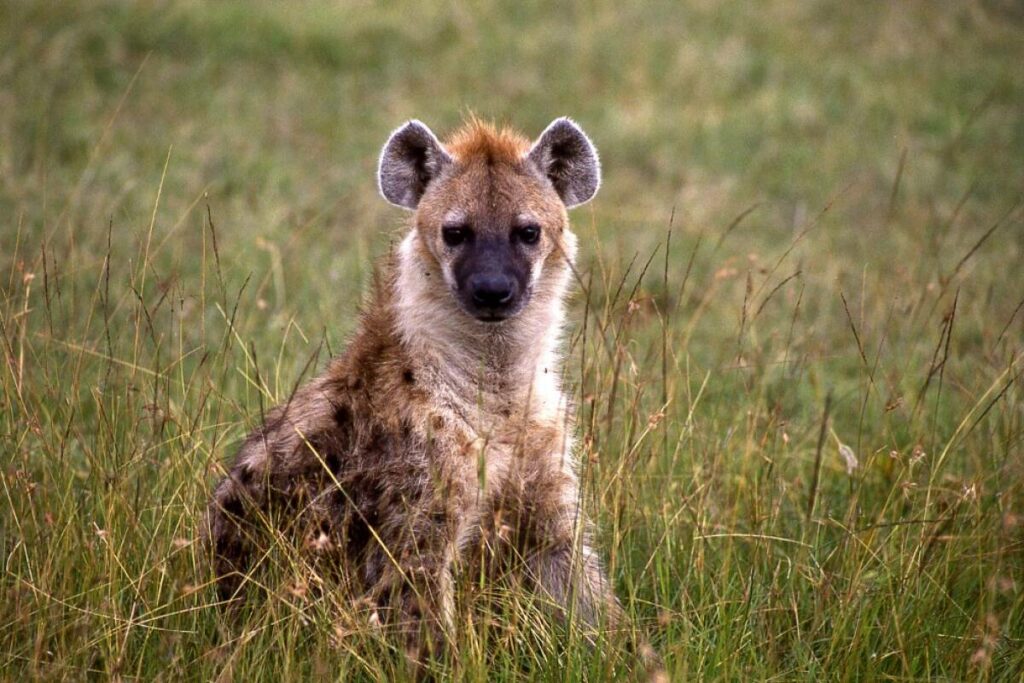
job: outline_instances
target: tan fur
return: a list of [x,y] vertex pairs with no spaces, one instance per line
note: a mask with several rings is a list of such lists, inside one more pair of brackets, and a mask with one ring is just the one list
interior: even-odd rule
[[518,163],[530,148],[530,140],[511,128],[498,128],[492,124],[471,116],[468,121],[446,141],[445,147],[457,160],[468,161],[472,158],[488,159],[493,163],[503,162],[513,164]]
[[[401,627],[416,647],[436,648],[451,633],[453,577],[486,557],[514,557],[534,589],[594,627],[604,612],[614,621],[619,609],[588,540],[590,527],[580,509],[568,400],[560,388],[559,341],[564,321],[563,305],[576,248],[565,209],[554,190],[523,159],[530,145],[523,137],[473,120],[447,145],[456,163],[443,181],[428,187],[404,239],[381,266],[356,332],[344,354],[267,418],[264,426],[245,441],[228,476],[217,487],[209,508],[208,532],[216,552],[216,569],[225,593],[233,596],[243,583],[260,543],[257,519],[267,518],[300,540],[315,538],[354,582],[354,590],[371,598],[387,621]],[[531,267],[531,296],[521,313],[501,323],[481,322],[461,310],[451,291],[449,261],[440,239],[441,224],[455,211],[483,226],[503,225],[526,213],[543,228]]]

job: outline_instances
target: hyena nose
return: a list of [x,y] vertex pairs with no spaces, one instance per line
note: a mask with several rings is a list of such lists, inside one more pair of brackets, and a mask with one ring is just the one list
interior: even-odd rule
[[469,284],[473,302],[478,306],[490,308],[499,308],[507,306],[511,303],[515,295],[515,283],[512,278],[501,274],[491,274],[479,273],[470,277]]

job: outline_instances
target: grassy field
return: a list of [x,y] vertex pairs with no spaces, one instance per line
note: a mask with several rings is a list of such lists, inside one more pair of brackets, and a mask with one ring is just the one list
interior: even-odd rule
[[[1024,664],[1024,15],[1015,2],[769,3],[474,2],[441,9],[430,3],[109,2],[41,3],[0,0],[0,626],[0,678],[9,679],[389,680],[406,674],[401,652],[284,547],[267,559],[266,599],[235,615],[219,610],[195,531],[212,482],[258,415],[343,348],[375,260],[401,232],[404,216],[376,195],[377,152],[393,127],[414,116],[443,134],[472,111],[536,134],[555,116],[572,115],[591,133],[603,156],[605,183],[596,201],[573,213],[589,295],[576,294],[566,376],[577,400],[585,497],[600,522],[600,546],[625,607],[663,656],[672,680],[1022,680]],[[518,596],[473,585],[460,585],[459,663],[449,673],[466,680],[604,680],[628,675],[629,663],[612,641],[592,651],[569,629],[542,619]]]

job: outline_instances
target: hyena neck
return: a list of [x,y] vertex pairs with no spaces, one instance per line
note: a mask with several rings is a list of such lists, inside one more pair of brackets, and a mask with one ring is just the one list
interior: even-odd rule
[[394,268],[392,305],[395,330],[411,361],[433,385],[428,387],[440,400],[451,403],[458,409],[507,417],[512,414],[545,422],[564,418],[566,406],[560,387],[560,339],[565,316],[563,302],[567,279],[536,293],[526,309],[513,319],[500,323],[486,323],[470,318],[457,304],[436,264],[424,256],[415,232],[411,232],[399,246]]

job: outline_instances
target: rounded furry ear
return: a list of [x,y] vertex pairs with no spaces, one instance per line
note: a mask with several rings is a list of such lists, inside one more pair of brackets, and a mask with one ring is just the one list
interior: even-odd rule
[[527,156],[534,164],[551,182],[567,208],[572,208],[588,201],[595,195],[600,185],[601,171],[597,151],[585,133],[569,118],[564,117],[554,120],[537,139]]
[[431,130],[418,120],[410,120],[394,131],[389,138],[381,153],[378,170],[378,183],[381,194],[391,203],[407,209],[415,209],[430,182],[436,178],[447,164],[451,162],[451,158]]

